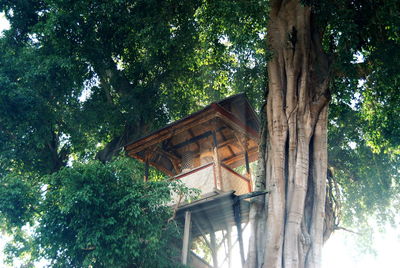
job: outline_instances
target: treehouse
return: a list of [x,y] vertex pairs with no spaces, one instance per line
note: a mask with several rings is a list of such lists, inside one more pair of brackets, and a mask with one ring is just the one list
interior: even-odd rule
[[[253,110],[242,93],[212,104],[201,110],[152,133],[124,147],[128,156],[138,159],[146,164],[152,166],[175,179],[179,179],[188,186],[200,189],[203,196],[215,191],[227,192],[232,190],[239,194],[251,192],[252,188],[249,163],[257,159],[258,155],[258,138],[259,122]],[[244,172],[240,173],[237,168],[241,166]],[[146,179],[148,179],[148,172],[146,172]]]
[[[243,262],[243,244],[241,240],[241,224],[247,221],[249,208],[249,203],[243,199],[250,197],[252,190],[252,183],[250,163],[258,159],[259,127],[258,118],[248,102],[244,94],[238,94],[207,106],[203,109],[135,141],[125,147],[127,155],[143,162],[146,167],[145,180],[149,179],[148,167],[152,166],[171,177],[171,179],[181,181],[190,188],[196,188],[201,191],[200,199],[190,203],[175,197],[175,202],[178,207],[176,218],[185,228],[185,236],[183,240],[182,261],[185,265],[189,261],[193,267],[212,267],[194,264],[198,258],[190,256],[190,239],[201,236],[205,239],[209,239],[208,243],[213,253],[213,266],[218,267],[217,250],[215,242],[215,232],[223,230],[228,231],[233,224],[238,227],[238,237],[241,247],[241,253]],[[190,223],[194,223],[192,228]]]

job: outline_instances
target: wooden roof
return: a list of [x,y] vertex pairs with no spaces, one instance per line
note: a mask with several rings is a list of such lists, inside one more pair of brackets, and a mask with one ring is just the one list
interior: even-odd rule
[[125,146],[127,155],[145,162],[146,160],[151,165],[170,176],[174,176],[180,173],[183,154],[187,151],[197,152],[201,146],[207,146],[211,147],[213,143],[213,131],[217,137],[218,151],[222,163],[232,167],[243,165],[244,161],[244,151],[243,141],[247,142],[247,149],[250,161],[256,160],[258,155],[259,129],[259,121],[254,111],[250,105],[244,94],[238,94],[211,104],[203,109],[154,132],[147,135]]

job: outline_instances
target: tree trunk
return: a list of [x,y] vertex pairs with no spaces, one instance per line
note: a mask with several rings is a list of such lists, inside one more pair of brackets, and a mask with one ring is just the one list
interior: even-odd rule
[[[113,105],[114,101],[112,95],[118,94],[121,99],[125,98],[129,95],[134,94],[134,87],[123,73],[122,71],[118,70],[117,66],[112,60],[111,56],[105,56],[101,59],[99,54],[98,57],[93,59],[93,66],[100,79],[100,85],[103,89],[108,102]],[[111,141],[106,144],[104,148],[97,152],[96,159],[97,159],[104,163],[109,162],[122,151],[124,145],[136,138],[138,138],[145,133],[146,127],[142,115],[138,115],[135,119],[131,118],[127,118],[123,132],[118,136],[113,137]],[[137,104],[143,103],[138,100]]]
[[321,44],[322,34],[313,19],[311,8],[300,4],[298,0],[271,1],[268,32],[268,44],[273,54],[268,66],[269,80],[266,109],[266,128],[265,165],[265,177],[259,177],[256,183],[260,187],[265,186],[269,193],[264,200],[255,201],[252,206],[251,218],[255,240],[250,245],[247,267],[321,267],[321,251],[324,238],[324,228],[327,170],[327,118],[329,98],[328,84],[329,80],[329,63]]

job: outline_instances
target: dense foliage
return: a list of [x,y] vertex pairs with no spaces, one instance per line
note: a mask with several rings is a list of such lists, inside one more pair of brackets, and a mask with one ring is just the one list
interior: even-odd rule
[[[121,160],[105,165],[97,161],[65,168],[42,179],[42,188],[31,187],[30,181],[18,176],[2,178],[2,194],[0,216],[10,222],[5,222],[8,231],[20,238],[9,244],[6,250],[11,256],[25,256],[30,263],[37,258],[44,258],[50,261],[53,267],[177,267],[175,261],[179,260],[178,245],[174,246],[179,233],[177,226],[173,221],[168,221],[172,215],[172,210],[166,205],[170,201],[171,191],[189,195],[191,192],[180,184],[163,181],[143,183],[141,168],[131,161]],[[18,228],[28,223],[34,226],[32,238]]]

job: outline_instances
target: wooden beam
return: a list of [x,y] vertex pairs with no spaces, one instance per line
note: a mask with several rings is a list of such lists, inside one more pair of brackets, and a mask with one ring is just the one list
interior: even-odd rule
[[204,241],[211,250],[211,246],[210,243],[207,238],[206,235],[206,233],[202,228],[197,222],[195,219],[193,222],[196,227],[200,232],[200,234],[204,240]]
[[158,147],[156,151],[162,154],[171,159],[178,161],[182,160],[181,159],[173,153],[171,153],[162,149],[163,148]]
[[[205,132],[197,136],[195,136],[187,140],[177,144],[170,146],[172,147],[166,148],[164,149],[167,151],[171,151],[179,149],[183,147],[192,143],[194,143],[198,144],[198,142],[199,140],[207,138],[212,135],[213,128],[208,127]],[[217,129],[214,131],[219,132],[227,127],[221,127]],[[224,143],[220,143],[222,144],[218,146],[219,148],[227,145],[225,142]],[[232,137],[229,141],[231,142],[234,141]]]
[[[150,165],[163,172],[169,176],[174,176],[177,174],[175,174],[169,170],[164,167],[153,162],[150,162],[149,160],[149,165]],[[136,154],[132,155],[130,154],[128,155],[143,162],[145,162],[145,159],[142,157]]]
[[170,160],[172,164],[174,169],[177,174],[180,173],[179,162],[180,164],[181,160],[179,157],[172,153],[166,151],[159,147],[157,147],[159,148],[155,151],[163,155]]
[[[229,143],[225,144],[227,145],[229,151],[232,155],[233,157],[235,154],[231,147]],[[225,141],[224,142],[228,141],[228,140],[224,134],[223,135],[223,131],[220,131],[220,133],[222,137]],[[222,148],[220,144],[219,147],[220,148]]]
[[216,181],[217,185],[216,186],[218,190],[223,190],[222,180],[221,165],[221,164],[218,151],[218,143],[215,131],[212,131],[213,145],[213,156],[215,165],[215,169],[216,169],[214,174],[216,175]]
[[231,268],[232,266],[232,237],[231,226],[228,225],[227,228],[227,236],[228,252],[227,256],[228,258],[228,267]]
[[212,135],[212,133],[211,131],[207,131],[200,135],[194,137],[178,144],[174,145],[171,147],[166,149],[166,150],[171,151],[179,149],[183,147],[192,143],[196,143],[200,140],[208,137]]
[[[222,162],[226,164],[227,165],[231,165],[236,162],[241,161],[245,162],[244,155],[245,152],[242,152],[233,157],[222,159]],[[250,163],[252,160],[252,159],[256,160],[258,155],[258,147],[254,147],[248,150],[248,156]]]
[[235,140],[235,138],[228,138],[230,139],[226,139],[226,140],[219,143],[218,147],[220,148],[228,145],[234,142]]
[[240,203],[240,199],[236,199],[233,206],[234,212],[235,223],[236,223],[238,237],[239,245],[241,260],[242,266],[243,268],[245,264],[244,247],[242,234],[241,221]]
[[[193,138],[195,137],[195,136],[192,130],[193,129],[188,129],[188,132],[192,139]],[[200,149],[200,145],[198,141],[196,141],[195,144],[197,145],[198,149],[199,151]]]
[[139,152],[148,147],[155,144],[159,143],[164,140],[171,137],[171,132],[175,135],[179,134],[193,127],[204,123],[216,117],[215,111],[210,107],[207,109],[200,112],[202,113],[196,113],[188,118],[186,118],[182,121],[177,121],[170,125],[165,127],[158,131],[140,139],[126,146],[125,145],[125,150],[129,152],[129,155]]
[[185,215],[184,235],[183,237],[182,256],[181,258],[182,264],[187,265],[188,263],[188,257],[190,248],[190,244],[191,224],[191,212],[186,210]]
[[257,131],[252,128],[248,126],[247,126],[245,122],[243,122],[230,112],[223,108],[219,105],[215,103],[211,105],[218,113],[218,117],[219,117],[226,123],[238,131],[246,135],[246,136],[250,136],[258,142],[259,140],[259,135]]
[[251,174],[249,162],[248,147],[249,142],[248,141],[248,137],[247,137],[243,135],[235,134],[235,136],[237,139],[239,143],[242,147],[244,151],[244,155],[246,171],[246,175],[249,180],[251,180]]
[[144,180],[146,183],[149,179],[149,165],[150,159],[154,156],[154,152],[156,148],[154,147],[149,147],[144,153],[145,157],[144,155],[145,171]]

